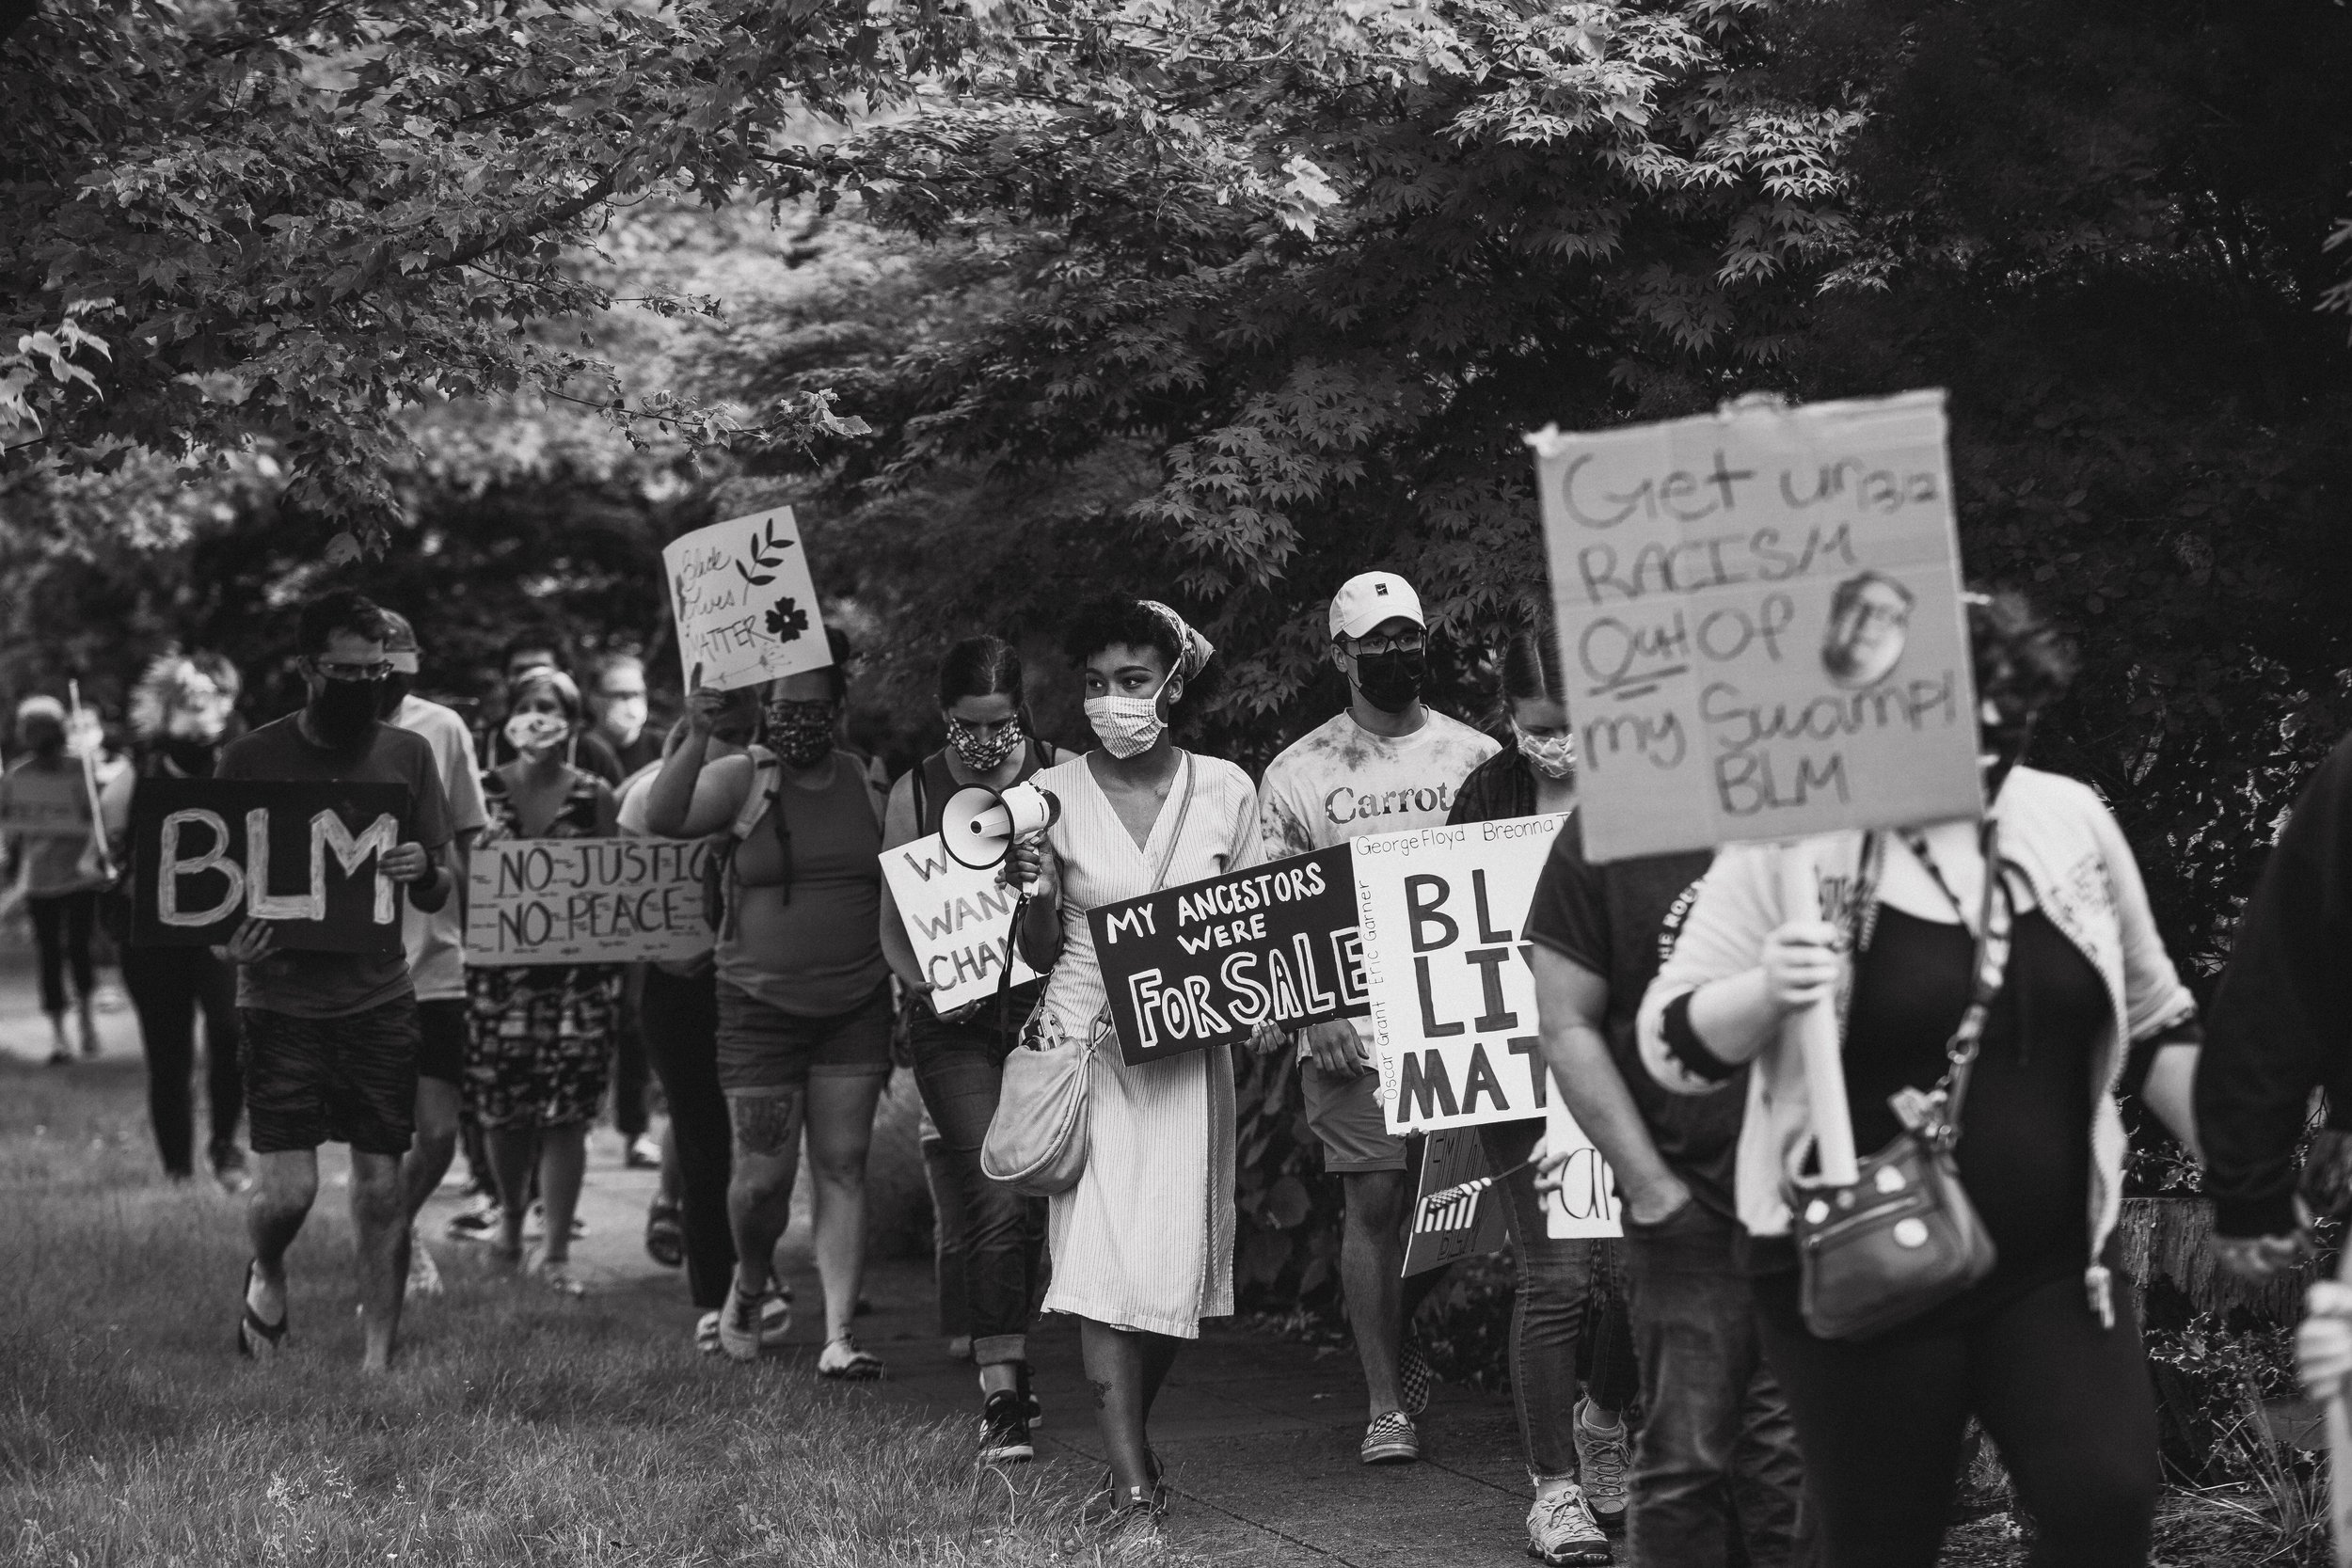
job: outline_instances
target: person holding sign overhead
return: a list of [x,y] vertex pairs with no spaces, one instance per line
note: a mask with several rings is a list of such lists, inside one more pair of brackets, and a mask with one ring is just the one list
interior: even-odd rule
[[[915,1004],[910,1028],[917,1084],[957,1186],[965,1226],[958,1260],[983,1403],[983,1462],[1022,1461],[1033,1457],[1025,1337],[1033,1299],[1030,1242],[1037,1203],[982,1173],[979,1151],[998,1102],[1004,1062],[1036,1002],[1040,985],[1033,981],[1012,989],[1002,1026],[994,999],[968,1003],[942,1017],[930,1005],[934,984],[919,964],[887,880],[882,891],[881,937],[883,953]],[[958,790],[977,785],[999,791],[1029,779],[1056,760],[1049,744],[1027,732],[1022,659],[1017,649],[997,637],[976,637],[951,646],[940,666],[937,690],[949,742],[900,779],[889,798],[883,833],[884,851],[940,832],[942,811]],[[1000,917],[983,934],[988,940],[1009,942],[1010,923]]]
[[1108,1002],[1088,914],[1090,909],[1255,864],[1262,858],[1255,793],[1239,767],[1178,749],[1168,735],[1214,675],[1212,645],[1165,604],[1116,597],[1080,607],[1065,629],[1064,650],[1083,673],[1086,712],[1099,749],[1039,774],[1034,783],[1062,801],[1061,816],[1041,835],[1015,843],[1005,865],[1007,883],[1031,889],[1019,941],[1033,968],[1053,968],[1029,1030],[1043,1042],[1089,1041],[1085,1165],[1074,1185],[1050,1198],[1051,1286],[1043,1308],[1079,1317],[1083,1355],[1111,1469],[1110,1531],[1150,1531],[1165,1505],[1160,1467],[1148,1444],[1147,1418],[1183,1340],[1198,1338],[1200,1319],[1232,1314],[1236,1105],[1230,1052],[1212,1046],[1135,1068],[1125,1065],[1112,1036]]
[[804,1126],[814,1183],[815,1250],[825,1300],[825,1342],[817,1370],[826,1379],[866,1380],[882,1376],[884,1367],[850,1332],[866,1254],[865,1170],[876,1105],[889,1075],[893,1006],[880,937],[882,800],[865,769],[836,743],[847,693],[848,641],[827,628],[834,663],[771,679],[763,687],[762,743],[744,754],[707,759],[711,733],[732,705],[731,693],[698,684],[689,697],[687,736],[656,774],[646,800],[646,827],[659,837],[726,836],[714,861],[719,896],[717,1069],[734,1132],[728,1210],[739,1260],[719,1326],[721,1347],[733,1360],[753,1361],[782,1332],[772,1254],[787,1227]]
[[[246,1051],[246,1101],[258,1177],[247,1213],[254,1256],[246,1273],[237,1342],[241,1353],[256,1360],[275,1354],[289,1332],[284,1259],[316,1196],[318,1144],[345,1141],[351,1148],[351,1195],[364,1338],[363,1370],[381,1372],[389,1366],[402,1302],[405,1218],[399,1167],[413,1137],[420,1037],[414,990],[405,956],[280,950],[269,920],[247,917],[220,953],[239,967],[238,996]],[[405,785],[410,804],[396,845],[379,855],[377,873],[405,889],[408,903],[429,913],[442,906],[455,888],[449,809],[432,750],[421,736],[379,722],[383,681],[390,672],[385,618],[373,604],[350,589],[335,589],[304,606],[297,624],[297,644],[309,697],[306,706],[231,743],[215,768],[218,779]]]
[[[1343,582],[1328,607],[1331,657],[1348,682],[1350,704],[1337,715],[1287,748],[1268,766],[1259,789],[1263,859],[1272,860],[1327,848],[1359,837],[1445,824],[1466,777],[1499,750],[1492,738],[1423,705],[1428,630],[1413,586],[1393,573],[1366,572]],[[1434,1374],[1406,1330],[1414,1309],[1444,1275],[1438,1270],[1400,1280],[1419,1141],[1389,1131],[1379,1100],[1369,1018],[1318,1023],[1297,1032],[1296,1044],[1308,1119],[1323,1148],[1327,1171],[1341,1177],[1345,1196],[1341,1272],[1350,1324],[1366,1377],[1369,1414],[1359,1456],[1364,1464],[1412,1462],[1420,1456],[1413,1418],[1426,1408]]]
[[[1613,1241],[1550,1238],[1534,1163],[1546,1124],[1538,1117],[1482,1124],[1477,1129],[1488,1168],[1500,1174],[1517,1277],[1511,1342],[1511,1384],[1535,1494],[1527,1521],[1530,1554],[1549,1565],[1610,1560],[1606,1530],[1622,1526],[1627,1514],[1630,1434],[1624,1416],[1638,1379]],[[1506,644],[1502,663],[1502,699],[1515,744],[1476,768],[1464,782],[1448,823],[1482,822],[1568,812],[1575,806],[1574,741],[1559,690],[1559,653],[1553,623],[1544,614],[1536,627],[1517,630]],[[1576,828],[1570,821],[1554,841],[1553,862]],[[1580,1389],[1580,1340],[1588,1370]],[[1543,962],[1531,957],[1540,985]],[[1531,915],[1528,940],[1537,941]]]
[[[1735,1189],[1766,1354],[1792,1406],[1829,1568],[1927,1566],[1937,1558],[1964,1428],[1973,1413],[1992,1434],[2037,1526],[2032,1563],[2085,1568],[2145,1563],[2159,1478],[2154,1403],[2131,1296],[2116,1283],[2124,1133],[2115,1096],[2134,1090],[2194,1150],[2191,1097],[2200,1042],[2196,1006],[2163,948],[2131,850],[2106,807],[2085,784],[2021,765],[2035,721],[2066,689],[2072,656],[2019,599],[1969,596],[1967,612],[1989,818],[1824,834],[1806,843],[1829,918],[1783,917],[1777,847],[1735,844],[1721,850],[1639,1014],[1640,1054],[1658,1083],[1682,1095],[1721,1093],[1751,1061]],[[1872,1320],[1866,1280],[1905,1277],[1881,1268],[1833,1293],[1820,1272],[1838,1212],[1873,1212],[1851,1189],[1798,1188],[1799,1213],[1785,1195],[1818,1131],[1801,1050],[1782,1021],[1829,997],[1838,997],[1853,1145],[1877,1175],[1858,1184],[1902,1217],[1867,1233],[1917,1252],[1964,1206],[1993,1243],[1976,1283]],[[1959,1199],[1936,1198],[1934,1165],[1896,1160],[1911,1128],[1935,1138],[1956,1119]],[[1809,1238],[1802,1265],[1791,1226]]]
[[[609,1082],[619,998],[619,969],[612,964],[469,966],[465,973],[471,1028],[464,1072],[468,1108],[480,1125],[502,1209],[498,1256],[519,1262],[534,1170],[545,1218],[543,1251],[527,1272],[560,1294],[578,1297],[585,1289],[568,1265],[572,1223],[584,1180],[586,1134]],[[548,665],[528,669],[508,686],[504,734],[516,757],[485,775],[485,845],[506,838],[599,838],[615,836],[618,812],[612,789],[600,779],[564,761],[583,718],[580,694],[569,676]]]
[[[1636,1367],[1644,1413],[1629,1476],[1618,1445],[1598,1444],[1592,1421],[1578,1418],[1572,1430],[1586,1497],[1597,1517],[1622,1517],[1635,1561],[1722,1568],[1743,1548],[1751,1568],[1781,1568],[1804,1560],[1797,1543],[1802,1466],[1785,1400],[1764,1365],[1748,1281],[1733,1259],[1732,1164],[1744,1109],[1740,1084],[1708,1098],[1677,1096],[1656,1085],[1641,1064],[1634,1019],[1711,856],[1701,849],[1596,864],[1586,857],[1580,812],[1554,839],[1523,929],[1531,947],[1545,1063],[1553,1088],[1615,1178],[1623,1234],[1623,1300],[1596,1300],[1593,1384],[1614,1392],[1620,1408]],[[1515,634],[1502,663],[1517,746],[1465,784],[1462,811],[1543,806],[1577,782],[1575,746],[1563,689],[1558,631],[1547,606],[1534,627]],[[1539,1147],[1535,1186],[1549,1190],[1573,1175],[1568,1151]],[[1525,1261],[1520,1313],[1549,1319],[1544,1272]],[[1531,1550],[1549,1561],[1549,1519],[1541,1497],[1530,1521]],[[1610,1367],[1617,1344],[1608,1316],[1629,1318],[1631,1367]],[[1514,1370],[1514,1394],[1563,1374],[1531,1357],[1528,1371]],[[1574,1396],[1573,1385],[1542,1402],[1555,1427]],[[1562,1444],[1530,1454],[1538,1476],[1555,1465]],[[1583,1303],[1556,1290],[1550,1299],[1571,1309]],[[1534,1259],[1571,1243],[1538,1242]],[[1531,1436],[1545,1430],[1532,1408],[1527,1418]],[[1609,1391],[1591,1396],[1606,1412],[1613,1406]]]

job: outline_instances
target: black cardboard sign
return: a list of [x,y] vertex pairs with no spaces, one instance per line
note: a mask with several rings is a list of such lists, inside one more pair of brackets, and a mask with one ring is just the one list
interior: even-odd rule
[[1091,910],[1089,923],[1124,1062],[1136,1065],[1217,1044],[1240,1045],[1267,1021],[1290,1028],[1367,1014],[1350,849],[1344,845]]
[[402,889],[380,872],[381,855],[399,844],[410,808],[408,788],[398,784],[151,779],[141,779],[134,798],[131,829],[134,863],[133,945],[196,945],[225,942],[247,916],[272,921],[282,949],[390,955],[402,952]]

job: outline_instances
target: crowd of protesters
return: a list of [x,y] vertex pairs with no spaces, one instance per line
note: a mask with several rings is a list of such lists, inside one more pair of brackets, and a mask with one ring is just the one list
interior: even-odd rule
[[[280,951],[260,920],[220,948],[128,948],[123,967],[148,1055],[156,1148],[175,1178],[195,1170],[192,1077],[203,1016],[213,1172],[252,1195],[238,1347],[267,1359],[288,1338],[284,1259],[316,1195],[318,1145],[349,1144],[366,1365],[389,1365],[405,1294],[437,1288],[416,1217],[463,1146],[482,1201],[452,1227],[552,1291],[583,1292],[569,1260],[589,1128],[609,1102],[630,1163],[662,1167],[646,1245],[684,1269],[699,1350],[752,1362],[783,1342],[794,1307],[773,1263],[806,1147],[827,1379],[883,1374],[853,1332],[866,1245],[865,1164],[898,1035],[919,1088],[952,1333],[977,1368],[984,1461],[1030,1458],[1029,1328],[1038,1311],[1073,1316],[1108,1463],[1104,1528],[1148,1532],[1168,1503],[1149,1416],[1183,1344],[1234,1306],[1235,1073],[1222,1049],[1130,1067],[1116,1049],[1092,1053],[1083,1171],[1042,1201],[989,1176],[982,1156],[1016,1049],[1105,1037],[1109,1012],[1087,912],[1156,890],[1399,829],[1566,813],[1525,920],[1550,1081],[1616,1175],[1622,1240],[1554,1241],[1542,1216],[1564,1163],[1535,1119],[1480,1129],[1508,1224],[1516,1282],[1509,1369],[1529,1478],[1528,1551],[1546,1563],[1609,1562],[1619,1532],[1645,1563],[1928,1564],[1935,1560],[1970,1419],[1999,1446],[2043,1564],[2144,1563],[2158,1480],[2155,1414],[2130,1289],[2118,1279],[2123,1096],[2138,1099],[2194,1152],[2213,1130],[2232,1265],[2254,1274],[2300,1258],[2285,1155],[2311,1085],[2349,1076],[2316,1037],[2343,961],[2294,944],[2333,920],[2338,808],[2313,809],[2249,917],[2267,979],[2230,985],[2202,1101],[2199,1014],[2158,938],[2130,846],[2095,793],[2024,760],[2035,722],[2071,679],[2069,652],[2016,598],[1968,598],[1988,818],[1821,837],[1818,863],[1854,891],[1831,919],[1784,906],[1769,847],[1592,863],[1576,812],[1578,751],[1556,639],[1541,610],[1506,628],[1492,736],[1428,705],[1431,628],[1410,582],[1367,571],[1329,602],[1328,647],[1348,700],[1251,777],[1175,739],[1221,678],[1216,648],[1164,603],[1115,597],[1075,608],[1062,631],[1093,744],[1073,754],[1038,734],[1020,653],[993,636],[957,643],[936,675],[946,744],[893,781],[843,739],[850,651],[835,632],[832,665],[749,690],[693,689],[667,732],[649,722],[644,663],[618,657],[576,674],[559,639],[522,637],[507,650],[499,723],[483,731],[411,689],[422,654],[408,622],[343,589],[304,606],[296,637],[306,704],[246,731],[237,671],[207,654],[159,659],[134,702],[135,758],[102,786],[67,741],[73,712],[47,696],[24,701],[0,802],[93,824],[91,835],[11,838],[8,872],[32,911],[57,1055],[92,1042],[89,933],[120,879],[134,799],[147,779],[210,778],[398,783],[412,803],[382,864],[407,905],[401,957]],[[1884,1147],[1965,1049],[1973,1070],[1955,1165],[1998,1262],[1940,1305],[1867,1338],[1824,1334],[1802,1302],[1790,1183],[1819,1128],[1788,1018],[1834,1001],[1855,1145]],[[1251,1039],[1298,1074],[1306,1120],[1344,1200],[1340,1278],[1364,1385],[1364,1464],[1416,1462],[1433,1373],[1411,1325],[1435,1274],[1402,1276],[1422,1140],[1387,1130],[1368,1024],[1343,1021]],[[693,962],[468,968],[458,909],[468,853],[488,840],[620,834],[708,840],[714,951]],[[1027,890],[1013,937],[1041,979],[941,1015],[879,870],[880,852],[935,832],[956,790],[1037,781],[1060,815],[1010,850],[1002,879]],[[2352,1329],[2320,1346],[2352,1368]],[[648,1077],[670,1113],[651,1136]]]

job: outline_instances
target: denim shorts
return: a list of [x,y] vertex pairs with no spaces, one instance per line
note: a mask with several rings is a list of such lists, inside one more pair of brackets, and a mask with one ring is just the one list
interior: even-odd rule
[[722,980],[718,985],[717,1075],[722,1089],[730,1093],[757,1093],[804,1086],[811,1076],[886,1076],[892,1069],[890,1048],[894,1019],[889,985],[886,980],[863,1003],[845,1013],[811,1017],[788,1013]]

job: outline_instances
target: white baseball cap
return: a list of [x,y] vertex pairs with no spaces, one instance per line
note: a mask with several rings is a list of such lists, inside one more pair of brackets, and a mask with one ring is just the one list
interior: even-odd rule
[[1396,574],[1377,571],[1359,574],[1344,582],[1331,600],[1329,613],[1330,636],[1361,638],[1387,620],[1402,617],[1425,627],[1426,623],[1417,593],[1407,581]]

